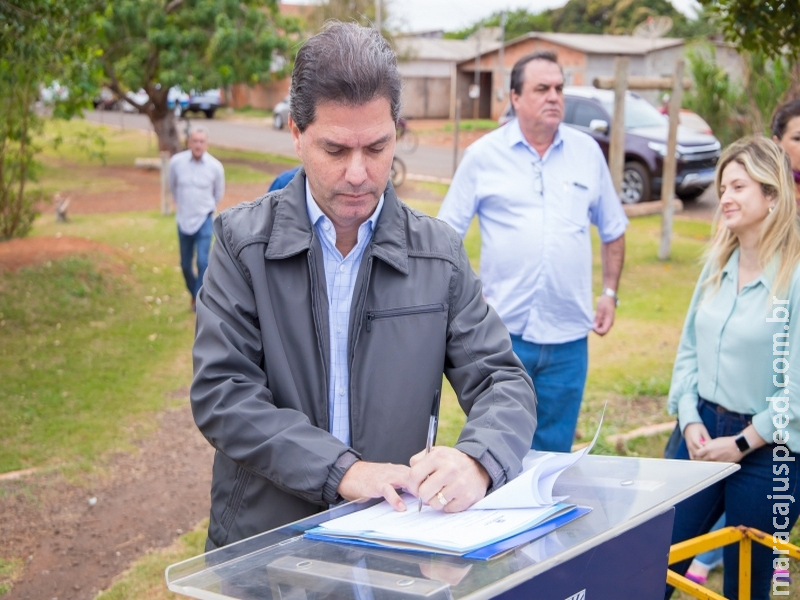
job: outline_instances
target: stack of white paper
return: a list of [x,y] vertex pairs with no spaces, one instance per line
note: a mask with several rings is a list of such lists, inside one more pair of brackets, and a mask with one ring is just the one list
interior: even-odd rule
[[[596,434],[588,447],[570,454],[538,452],[530,453],[523,462],[523,472],[517,477],[472,506],[468,510],[458,513],[447,513],[424,506],[422,513],[412,509],[398,513],[385,501],[372,507],[326,522],[308,532],[313,537],[333,538],[408,549],[434,549],[439,552],[462,555],[517,535],[573,509],[574,505],[561,503],[566,498],[553,498],[553,490],[556,480],[562,473],[590,451],[598,438],[602,422],[602,415]],[[416,506],[416,498],[404,493],[403,499],[407,507]]]
[[409,494],[403,494],[403,499],[407,506],[415,508],[402,512],[397,512],[386,502],[324,523],[308,532],[314,535],[354,541],[365,540],[375,544],[393,548],[410,549],[434,549],[438,552],[462,555],[528,530],[568,510],[572,509],[574,505],[560,504],[533,508],[506,510],[469,510],[458,513],[447,513],[424,506],[421,512],[416,511],[416,499]]

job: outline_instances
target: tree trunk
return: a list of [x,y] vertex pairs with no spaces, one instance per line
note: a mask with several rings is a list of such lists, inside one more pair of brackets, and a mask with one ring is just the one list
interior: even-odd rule
[[800,60],[795,59],[791,69],[791,75],[790,86],[782,100],[785,102],[791,101],[800,98]]
[[166,151],[173,155],[183,150],[178,133],[174,112],[167,107],[167,89],[160,90],[147,90],[151,101],[145,106],[143,112],[148,115],[158,139],[159,151],[163,152]]

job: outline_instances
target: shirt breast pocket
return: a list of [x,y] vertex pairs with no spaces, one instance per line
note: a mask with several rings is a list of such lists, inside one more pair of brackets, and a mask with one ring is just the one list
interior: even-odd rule
[[564,213],[566,220],[577,227],[581,231],[587,229],[590,223],[590,215],[591,193],[588,185],[578,181],[565,182],[565,200],[567,204]]

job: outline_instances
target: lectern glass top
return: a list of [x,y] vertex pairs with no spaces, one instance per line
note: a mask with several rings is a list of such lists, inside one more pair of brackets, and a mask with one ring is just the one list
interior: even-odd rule
[[569,502],[593,508],[589,514],[539,539],[489,561],[477,561],[437,555],[364,548],[351,545],[310,540],[302,537],[303,532],[320,523],[359,509],[365,505],[348,504],[169,567],[166,575],[169,588],[176,593],[200,599],[279,600],[393,600],[401,598],[461,599],[477,600],[495,596],[664,512],[680,501],[737,470],[739,465],[709,462],[586,456],[558,479],[553,493],[568,496]]

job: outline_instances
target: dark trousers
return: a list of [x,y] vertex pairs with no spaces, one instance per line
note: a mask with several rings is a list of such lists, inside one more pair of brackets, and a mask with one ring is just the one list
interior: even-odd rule
[[[708,532],[724,512],[727,526],[743,525],[758,529],[770,535],[776,532],[789,532],[797,520],[800,509],[798,502],[768,499],[774,495],[798,497],[798,464],[796,454],[790,453],[786,460],[776,459],[773,454],[774,444],[768,444],[744,456],[739,463],[742,469],[678,504],[676,510],[672,543],[680,542]],[[730,412],[713,403],[700,399],[698,407],[702,421],[712,438],[736,435],[750,424],[751,416]],[[769,600],[774,558],[787,555],[773,554],[772,548],[752,543],[752,556],[751,600]],[[734,600],[738,598],[739,550],[738,543],[724,547],[724,597]],[[685,440],[681,440],[674,458],[688,460],[689,456]],[[670,568],[683,575],[691,563],[691,558]],[[788,479],[788,487],[784,481],[774,481],[773,478]],[[672,595],[672,587],[667,589],[666,599]]]
[[[213,231],[212,214],[207,219],[195,234],[185,234],[178,229],[180,252],[181,267],[187,288],[194,299],[202,284],[204,274],[207,268]],[[197,275],[194,271],[193,260],[196,250]]]

